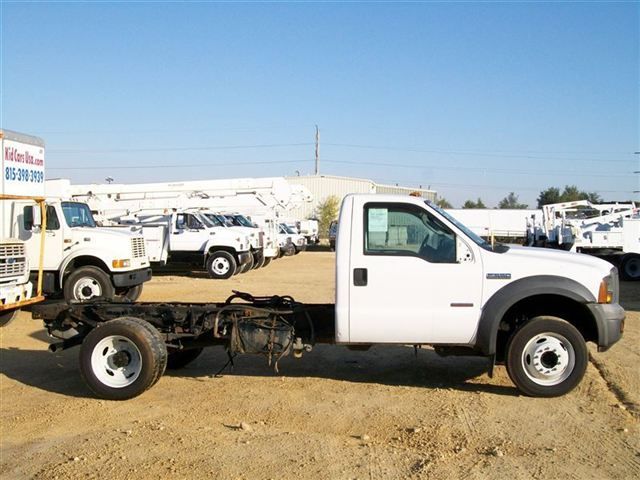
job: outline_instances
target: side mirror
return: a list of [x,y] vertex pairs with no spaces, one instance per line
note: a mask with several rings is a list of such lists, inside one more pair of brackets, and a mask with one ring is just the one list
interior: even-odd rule
[[40,207],[38,204],[31,206],[32,220],[32,226],[37,228],[41,228],[42,224],[42,217]]

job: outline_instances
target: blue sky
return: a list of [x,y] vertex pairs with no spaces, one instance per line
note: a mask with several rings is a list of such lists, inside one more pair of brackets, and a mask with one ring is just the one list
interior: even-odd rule
[[2,127],[43,136],[47,145],[47,178],[66,177],[77,183],[101,181],[109,175],[119,182],[132,182],[304,174],[313,173],[314,124],[321,130],[321,173],[370,178],[380,182],[432,187],[458,207],[465,199],[481,197],[491,207],[512,190],[531,206],[543,188],[573,184],[586,191],[599,191],[605,199],[639,199],[640,182],[639,127],[639,3],[181,3],[137,2],[24,3],[3,1],[2,6]]

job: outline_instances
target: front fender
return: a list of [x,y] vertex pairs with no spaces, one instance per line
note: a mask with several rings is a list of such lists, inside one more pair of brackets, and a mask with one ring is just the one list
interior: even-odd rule
[[64,273],[69,265],[76,259],[80,257],[89,257],[97,260],[105,266],[106,268],[105,272],[111,276],[112,271],[109,267],[113,259],[113,256],[107,257],[105,256],[103,251],[93,248],[82,248],[73,251],[69,256],[64,259],[59,269],[60,274],[59,277],[59,286],[62,287],[64,278]]
[[548,294],[562,296],[580,303],[592,303],[596,301],[592,293],[583,285],[574,280],[565,277],[546,275],[539,275],[520,279],[506,285],[495,293],[484,305],[476,334],[475,349],[485,355],[494,355],[496,351],[496,344],[497,334],[500,322],[508,310],[519,301],[532,296]]

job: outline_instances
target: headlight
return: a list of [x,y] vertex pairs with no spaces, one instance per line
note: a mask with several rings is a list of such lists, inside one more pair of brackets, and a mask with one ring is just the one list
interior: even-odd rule
[[616,268],[614,267],[611,271],[610,275],[606,277],[601,281],[599,289],[598,298],[598,303],[602,303],[606,304],[617,303],[619,295],[619,286],[618,273]]
[[112,267],[115,268],[125,268],[130,266],[130,259],[117,259],[112,261]]

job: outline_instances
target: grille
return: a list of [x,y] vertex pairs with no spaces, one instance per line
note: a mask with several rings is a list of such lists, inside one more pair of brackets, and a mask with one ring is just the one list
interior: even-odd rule
[[131,239],[132,257],[135,258],[142,258],[146,257],[145,239],[141,237]]
[[265,232],[261,231],[259,233],[259,247],[263,247],[264,245],[264,233]]
[[7,277],[20,276],[24,274],[26,270],[26,260],[24,243],[9,243],[0,245],[0,277]]

